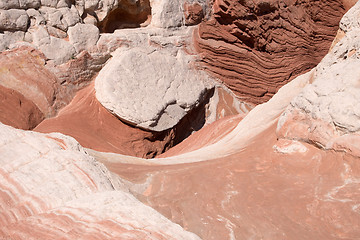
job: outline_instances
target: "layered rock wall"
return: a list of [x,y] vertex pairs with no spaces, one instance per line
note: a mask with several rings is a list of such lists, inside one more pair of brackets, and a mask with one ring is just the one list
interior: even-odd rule
[[256,104],[268,101],[280,87],[299,75],[315,67],[326,53],[336,33],[340,19],[344,12],[343,4],[340,0],[322,1],[286,1],[280,0],[240,1],[215,0],[213,8],[213,17],[199,26],[198,34],[195,39],[199,53],[206,68],[232,90],[242,99]]

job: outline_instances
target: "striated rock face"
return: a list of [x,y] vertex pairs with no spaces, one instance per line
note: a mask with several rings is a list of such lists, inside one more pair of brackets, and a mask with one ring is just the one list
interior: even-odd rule
[[127,239],[152,238],[163,239],[199,239],[195,234],[187,232],[178,225],[173,223],[151,208],[143,204],[127,192],[124,182],[114,176],[102,165],[89,156],[77,142],[73,139],[60,134],[53,134],[47,135],[31,132],[25,132],[0,124],[1,131],[0,142],[0,193],[0,203],[1,215],[0,234],[1,238],[20,239],[47,239],[51,238],[62,239],[116,238]]
[[257,104],[266,101],[283,85],[295,77],[314,67],[327,52],[338,27],[338,23],[344,12],[342,2],[338,0],[324,1],[276,1],[272,0],[250,1],[238,1],[216,0],[213,7],[213,17],[199,26],[196,42],[199,53],[202,57],[202,61],[210,72],[222,81],[242,99]]
[[[184,226],[204,239],[262,239],[301,239],[305,237],[311,239],[327,239],[356,238],[359,234],[359,176],[360,170],[357,157],[348,152],[325,151],[309,144],[287,139],[277,139],[276,128],[281,113],[285,111],[292,100],[298,96],[313,80],[311,72],[298,77],[280,89],[278,93],[268,102],[255,107],[238,125],[233,118],[225,119],[203,129],[186,140],[161,158],[150,160],[131,158],[114,154],[91,152],[98,160],[103,162],[109,170],[134,183],[130,190],[139,199],[148,204],[175,222]],[[221,126],[235,127],[226,135],[222,136]],[[219,140],[207,146],[209,140],[206,136],[211,134]],[[196,151],[188,152],[182,146]]]
[[345,151],[350,151],[359,156],[360,150],[354,143],[360,141],[360,100],[359,96],[360,92],[359,88],[360,84],[360,50],[359,39],[360,26],[359,22],[360,8],[360,3],[358,3],[345,15],[340,23],[340,31],[345,34],[341,39],[337,39],[337,43],[333,47],[329,53],[313,71],[313,75],[312,84],[305,87],[302,93],[293,100],[288,108],[283,114],[278,125],[278,135],[281,137],[300,140],[313,143],[327,149],[333,149]]
[[[252,1],[162,0],[35,0],[7,0],[0,2],[0,122],[0,239],[271,239],[358,239],[360,235],[360,91],[360,1],[341,19],[339,31],[324,59],[312,70],[326,52],[338,21],[344,10],[350,7],[353,1],[257,0]],[[246,102],[240,101],[230,89],[234,90]],[[19,128],[36,130],[26,131],[7,126],[3,123]]]
[[242,112],[244,116],[250,109],[238,102],[231,96],[226,94],[224,90],[220,89],[211,97],[207,105],[202,104],[193,110],[170,130],[160,132],[146,131],[132,126],[120,120],[101,105],[96,98],[93,84],[88,87],[78,92],[73,101],[63,109],[59,113],[56,117],[44,120],[33,130],[44,133],[59,132],[74,137],[82,146],[99,151],[106,152],[110,152],[146,158],[154,157],[166,151],[186,138],[194,131],[198,130],[205,124],[209,124],[219,119]]

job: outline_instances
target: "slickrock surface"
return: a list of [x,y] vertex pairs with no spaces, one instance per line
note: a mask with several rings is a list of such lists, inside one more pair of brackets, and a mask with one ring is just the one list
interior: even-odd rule
[[151,208],[141,203],[133,196],[127,192],[125,185],[120,179],[111,176],[110,172],[102,165],[89,156],[75,140],[60,134],[53,134],[47,135],[19,130],[0,124],[1,131],[0,142],[0,207],[1,211],[0,226],[0,237],[7,239],[93,239],[105,238],[132,239],[147,238],[166,239],[199,239],[195,234],[187,232],[178,225],[173,223]]
[[178,223],[204,239],[305,239],[356,239],[359,235],[360,218],[358,208],[360,203],[359,196],[359,167],[358,160],[341,153],[325,152],[305,143],[305,152],[299,151],[289,154],[281,153],[274,149],[277,145],[275,131],[275,126],[264,132],[242,151],[224,158],[197,163],[166,166],[152,166],[141,164],[121,164],[114,162],[106,163],[107,167],[112,171],[129,180],[143,187],[139,191],[135,187],[133,192],[138,192],[137,197],[163,214],[174,222]]
[[313,143],[327,149],[333,149],[348,152],[360,156],[360,150],[357,142],[360,142],[360,92],[359,88],[360,84],[360,23],[360,3],[357,3],[351,10],[347,12],[340,23],[340,31],[344,32],[344,36],[340,39],[338,39],[336,44],[329,53],[314,70],[312,84],[307,86],[298,97],[293,100],[288,108],[283,114],[278,125],[278,135],[281,137],[300,140]]
[[[95,94],[93,84],[78,93],[70,104],[61,111],[57,117],[45,120],[40,125],[35,128],[35,131],[44,132],[60,132],[72,136],[80,142],[82,146],[100,151],[111,152],[148,158],[161,153],[166,150],[179,141],[176,137],[178,130],[174,130],[157,133],[146,131],[132,127],[121,121],[104,108],[97,100]],[[193,131],[190,129],[185,129],[180,127],[185,132]]]
[[[108,152],[112,152],[127,155],[150,158],[160,154],[177,144],[190,135],[193,131],[198,130],[205,124],[209,124],[219,119],[242,112],[244,116],[249,110],[221,88],[218,92],[222,94],[221,96],[215,95],[210,98],[210,102],[206,105],[201,105],[178,123],[175,127],[170,130],[161,132],[152,132],[133,127],[121,121],[102,106],[95,97],[94,84],[92,84],[88,87],[79,91],[72,102],[59,112],[58,116],[44,120],[33,130],[44,133],[59,132],[74,137],[82,146],[99,151]],[[224,103],[228,104],[225,109]]]
[[[359,194],[359,169],[358,158],[343,152],[324,151],[312,145],[291,140],[277,139],[276,127],[279,117],[293,99],[312,79],[312,71],[297,78],[285,86],[268,102],[256,107],[229,133],[224,137],[219,133],[214,136],[222,138],[217,142],[194,151],[185,153],[181,148],[177,148],[179,155],[173,153],[171,157],[148,160],[134,158],[113,154],[90,152],[97,159],[105,164],[109,170],[134,184],[129,190],[139,199],[151,206],[170,219],[205,239],[304,239],[355,239],[359,234],[360,219],[358,209],[360,203]],[[203,145],[208,140],[195,142],[191,136],[180,145]],[[209,126],[209,134],[217,131],[210,128],[216,124]],[[205,135],[206,127],[197,133]],[[231,125],[232,117],[227,122]]]
[[[0,239],[230,239],[359,239],[360,233],[360,2],[349,0],[310,1],[280,0],[233,1],[223,0],[90,0],[7,0],[0,3]],[[35,131],[20,130],[3,124],[30,130],[36,126]],[[346,14],[338,25],[340,17],[349,9]]]
[[237,1],[215,0],[213,10],[213,16],[210,20],[200,24],[196,41],[199,54],[202,56],[202,61],[212,74],[220,79],[243,100],[257,104],[268,100],[283,85],[292,79],[316,66],[327,52],[336,33],[340,19],[344,13],[343,4],[340,0],[320,1],[297,1],[293,0],[287,1],[264,0],[254,1]]

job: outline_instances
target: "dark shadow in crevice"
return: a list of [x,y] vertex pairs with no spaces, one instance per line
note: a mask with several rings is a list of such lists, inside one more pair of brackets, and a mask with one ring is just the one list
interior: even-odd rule
[[119,7],[110,12],[106,18],[103,21],[99,22],[98,27],[102,33],[113,33],[116,29],[132,28],[136,28],[148,25],[151,15],[151,9],[149,0],[142,0],[144,1],[139,1],[135,4],[128,3],[128,1],[125,1],[119,5]]

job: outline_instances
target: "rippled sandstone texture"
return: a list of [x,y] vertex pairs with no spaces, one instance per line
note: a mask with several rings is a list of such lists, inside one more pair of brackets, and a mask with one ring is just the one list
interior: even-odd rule
[[[281,88],[269,101],[254,108],[248,104],[238,101],[229,90],[215,82],[207,91],[208,101],[193,108],[177,125],[164,135],[129,126],[103,106],[95,94],[94,83],[78,92],[72,102],[60,111],[56,117],[44,120],[35,130],[45,132],[61,131],[78,139],[79,143],[71,137],[56,133],[41,133],[16,129],[0,123],[0,238],[13,239],[238,239],[356,239],[360,236],[359,193],[360,174],[359,155],[359,108],[358,104],[359,72],[360,1],[342,19],[339,32],[328,54],[315,69],[299,76]],[[63,106],[80,87],[88,85],[110,57],[116,58],[115,50],[119,48],[121,52],[141,47],[176,57],[179,49],[192,58],[187,63],[193,73],[202,74],[191,40],[196,27],[192,26],[202,14],[197,5],[202,6],[204,22],[209,18],[207,1],[181,1],[151,0],[151,21],[146,28],[117,30],[113,33],[101,33],[94,27],[120,5],[117,0],[74,1],[11,1],[1,2],[2,17],[18,17],[19,23],[1,25],[14,31],[0,32],[0,48],[5,46],[13,50],[1,52],[2,64],[0,83],[26,86],[15,89],[0,85],[0,120],[18,127],[26,128],[41,120],[43,111],[61,99]],[[178,135],[191,133],[190,137],[155,159],[145,159],[128,155],[149,157],[168,149]],[[46,89],[56,89],[50,100],[42,98]],[[139,69],[138,63],[152,65],[139,61],[129,61],[131,66],[126,69]],[[298,7],[318,1],[297,1]],[[172,65],[163,60],[163,73]],[[140,86],[137,101],[147,89]],[[114,86],[115,90],[128,87],[126,83]],[[130,71],[122,71],[129,78],[135,74]],[[116,102],[122,98],[121,94],[110,100]],[[7,12],[9,7],[21,10]],[[23,32],[24,21],[30,21]],[[30,19],[24,17],[24,10]],[[89,30],[89,36],[82,34]],[[166,96],[159,100],[166,102]]]
[[198,33],[195,39],[199,53],[208,71],[218,78],[242,99],[249,102],[258,104],[269,100],[280,87],[299,75],[315,67],[327,52],[338,28],[339,20],[345,12],[342,1],[336,0],[325,1],[271,0],[242,1],[215,0],[213,8],[213,17],[199,26]]
[[330,51],[312,72],[312,79],[313,83],[305,88],[291,103],[287,110],[282,114],[277,127],[278,136],[283,138],[300,140],[314,144],[326,149],[333,149],[346,152],[350,151],[353,155],[360,156],[360,149],[358,145],[360,141],[360,92],[359,88],[360,84],[360,40],[359,36],[360,26],[360,22],[358,16],[360,16],[360,4],[358,3],[344,15],[340,23],[339,36],[336,40]]

